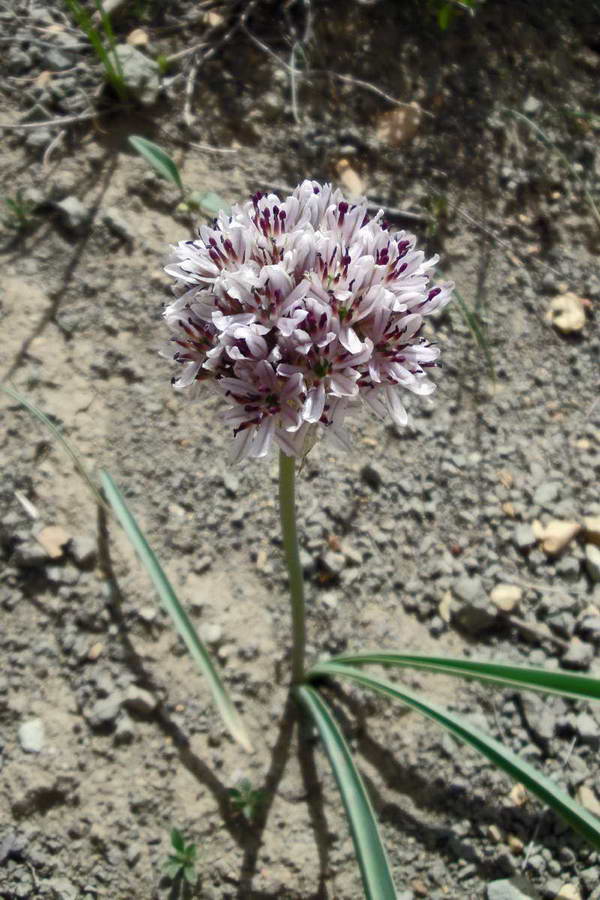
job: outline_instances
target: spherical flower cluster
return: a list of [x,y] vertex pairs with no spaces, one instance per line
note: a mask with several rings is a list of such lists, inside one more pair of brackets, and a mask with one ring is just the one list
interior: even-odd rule
[[415,237],[405,231],[391,232],[381,223],[382,211],[370,219],[365,203],[350,204],[333,187],[306,180],[283,202],[276,195],[256,193],[247,203],[220,214],[211,227],[201,226],[198,240],[179,242],[165,271],[176,279],[176,298],[163,313],[172,336],[163,354],[181,366],[180,374],[172,380],[178,390],[209,380],[230,403],[224,419],[234,428],[234,458],[265,456],[275,442],[288,456],[301,456],[319,431],[327,431],[347,446],[343,425],[344,415],[361,398],[379,415],[389,415],[399,427],[408,421],[400,395],[403,389],[425,396],[435,390],[425,371],[435,365],[439,352],[422,334],[424,317],[443,307],[450,299],[453,284],[431,285],[428,270],[438,262],[415,249]]

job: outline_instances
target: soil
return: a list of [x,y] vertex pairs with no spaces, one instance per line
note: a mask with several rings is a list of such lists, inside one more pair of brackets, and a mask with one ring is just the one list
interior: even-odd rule
[[[225,733],[200,675],[157,604],[150,583],[117,523],[106,519],[60,444],[11,397],[2,396],[0,763],[0,897],[77,900],[185,897],[355,900],[363,895],[352,843],[328,762],[314,733],[301,733],[288,694],[289,617],[277,519],[275,459],[229,467],[229,437],[212,397],[191,402],[171,392],[169,366],[157,356],[170,280],[161,271],[169,244],[185,238],[192,225],[175,188],[157,177],[127,143],[132,133],[157,141],[177,159],[185,184],[233,203],[262,188],[282,190],[304,179],[337,180],[347,163],[395,227],[411,228],[456,284],[460,295],[433,323],[444,361],[433,404],[408,397],[410,424],[401,432],[361,414],[350,425],[355,448],[344,455],[323,442],[310,454],[299,477],[298,508],[308,595],[309,658],[374,647],[498,659],[598,673],[600,585],[583,529],[557,558],[543,552],[529,525],[599,516],[599,219],[592,202],[600,183],[600,3],[489,1],[442,32],[425,2],[215,3],[208,25],[197,3],[133,3],[113,16],[118,41],[140,27],[150,38],[139,50],[153,60],[204,42],[205,47],[166,69],[155,104],[122,103],[104,86],[101,67],[60,4],[3,1],[1,194],[22,193],[31,208],[25,228],[3,230],[0,367],[3,381],[22,392],[62,430],[92,472],[111,471],[218,663],[251,735],[255,753],[247,755]],[[600,855],[504,776],[421,717],[344,685],[327,689],[370,791],[401,898],[484,898],[493,882],[521,873],[544,897],[600,898]],[[598,811],[600,711],[590,705],[515,694],[415,672],[400,679],[489,731]],[[199,846],[199,884],[188,888],[163,874],[173,825]],[[569,292],[584,300],[585,326],[564,335],[545,318],[553,298]],[[233,808],[227,792],[244,776],[265,795],[250,823]],[[512,614],[498,614],[489,596],[500,583],[523,588]],[[391,97],[420,106],[416,131],[404,133]],[[96,118],[41,128],[4,127],[84,113],[90,102]],[[39,752],[25,752],[21,726],[35,719],[44,725]],[[35,540],[45,525],[65,529],[54,559]],[[184,122],[186,90],[193,122]]]

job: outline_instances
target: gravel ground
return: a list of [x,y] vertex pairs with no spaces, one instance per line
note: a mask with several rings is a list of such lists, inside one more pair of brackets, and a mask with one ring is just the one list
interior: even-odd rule
[[[350,424],[355,448],[344,455],[323,442],[309,456],[299,478],[299,518],[309,603],[309,656],[377,647],[483,657],[599,674],[600,581],[598,254],[600,227],[590,202],[600,183],[599,4],[489,2],[442,33],[420,3],[313,3],[313,36],[305,45],[310,68],[351,76],[423,109],[412,131],[389,100],[358,83],[320,74],[289,78],[290,47],[306,38],[306,5],[255,3],[245,22],[261,47],[217,4],[208,23],[191,2],[126,11],[114,19],[119,41],[140,26],[150,39],[137,47],[149,60],[178,53],[204,38],[216,51],[190,79],[190,59],[147,77],[134,105],[125,112],[102,85],[102,73],[58,4],[2,3],[4,124],[99,112],[96,119],[56,126],[4,130],[0,161],[3,196],[21,191],[32,212],[27,230],[3,230],[1,376],[46,411],[78,449],[88,467],[112,472],[217,660],[253,738],[255,754],[245,756],[224,732],[199,675],[172,631],[121,531],[98,515],[93,499],[50,434],[6,396],[2,402],[0,709],[0,898],[123,899],[185,896],[162,875],[172,825],[199,844],[201,879],[190,898],[361,898],[362,894],[350,838],[326,759],[312,735],[299,742],[293,711],[285,704],[289,622],[277,520],[275,462],[228,466],[229,437],[217,420],[217,399],[191,403],[170,391],[168,365],[157,358],[169,279],[161,272],[167,246],[189,234],[189,215],[176,209],[178,194],[129,149],[126,137],[137,132],[162,143],[180,163],[186,184],[236,202],[265,187],[293,186],[304,177],[349,183],[349,170],[396,226],[413,228],[452,279],[486,337],[496,377],[455,301],[432,323],[444,363],[432,405],[409,396],[410,425],[400,432],[361,414]],[[415,715],[347,688],[330,694],[370,790],[402,898],[600,899],[600,856],[493,768]],[[417,673],[402,678],[507,743],[600,815],[600,710],[592,705],[493,690]],[[243,776],[265,792],[265,803],[251,825],[232,808],[227,792]],[[548,315],[564,295],[578,327],[569,333]],[[422,218],[403,221],[399,208]]]

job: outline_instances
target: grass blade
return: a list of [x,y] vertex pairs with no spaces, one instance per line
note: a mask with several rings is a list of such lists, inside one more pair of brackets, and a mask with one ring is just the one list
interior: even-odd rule
[[348,665],[378,664],[388,666],[415,668],[494,683],[503,686],[556,694],[576,699],[593,700],[600,701],[600,679],[578,674],[476,660],[395,653],[397,652],[371,652],[352,655],[344,655],[333,657],[330,662]]
[[188,616],[177,597],[161,566],[128,508],[122,495],[109,474],[104,470],[101,474],[102,487],[109,502],[150,577],[165,608],[193,658],[208,681],[214,701],[225,724],[231,734],[248,752],[253,752],[248,736],[237,711],[204,645],[198,636]]
[[87,470],[80,454],[62,433],[60,429],[50,420],[46,414],[32,403],[23,395],[13,388],[5,385],[0,385],[0,389],[24,407],[29,413],[46,427],[66,451],[78,473],[91,491],[96,501],[102,506],[107,508],[104,500],[97,485]]
[[360,671],[334,663],[321,663],[312,669],[307,677],[314,678],[324,676],[348,678],[355,682],[382,694],[390,696],[422,714],[444,728],[461,741],[468,744],[524,786],[554,810],[575,830],[597,849],[600,849],[600,820],[581,806],[543,774],[493,738],[459,717],[430,702],[418,694],[404,687],[364,674]]
[[129,137],[129,142],[138,153],[145,158],[156,171],[164,178],[177,186],[182,193],[184,190],[178,167],[169,155],[156,144],[140,136],[134,135]]
[[[98,57],[104,67],[108,80],[115,89],[119,97],[123,101],[127,99],[127,92],[120,63],[114,50],[114,36],[110,23],[107,33],[111,54],[106,50],[100,34],[87,10],[76,0],[65,0],[77,24],[87,37]],[[103,18],[103,23],[106,31],[106,22]]]
[[110,48],[112,53],[111,65],[113,62],[116,69],[117,76],[121,84],[125,87],[125,81],[122,66],[118,55],[115,51],[116,44],[116,40],[109,14],[105,10],[102,0],[95,0],[96,7]]
[[367,900],[396,900],[396,894],[386,854],[381,840],[372,806],[361,778],[355,766],[347,744],[328,707],[315,689],[304,685],[296,688],[296,695],[310,715],[319,732],[337,782],[349,822]]
[[455,298],[460,312],[476,343],[481,350],[486,362],[490,376],[494,382],[496,379],[494,363],[489,343],[485,334],[481,326],[477,315],[470,308],[456,287],[452,293]]

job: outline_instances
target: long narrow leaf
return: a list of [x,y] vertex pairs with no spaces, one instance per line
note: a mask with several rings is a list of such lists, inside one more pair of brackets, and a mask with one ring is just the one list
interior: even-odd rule
[[106,508],[106,504],[95,482],[89,473],[79,453],[76,449],[48,417],[45,413],[28,400],[25,396],[13,388],[5,385],[0,385],[0,389],[24,407],[32,416],[40,421],[62,445],[80,476],[90,489],[96,501]]
[[[108,52],[105,47],[100,34],[87,10],[76,0],[65,0],[78,25],[87,37],[104,67],[108,79],[117,92],[121,100],[125,100],[127,95],[126,87],[123,77],[121,65],[114,50],[114,36],[111,30],[107,35],[112,52]],[[112,44],[110,39],[112,34]]]
[[296,695],[307,710],[318,730],[334,773],[348,818],[367,900],[395,900],[396,894],[387,858],[379,833],[373,809],[361,778],[355,766],[347,744],[328,707],[315,689],[304,685],[296,688]]
[[168,154],[158,145],[140,136],[134,135],[129,137],[129,142],[139,154],[145,158],[162,177],[176,185],[183,194],[183,186],[178,167]]
[[184,641],[191,655],[208,681],[215,703],[224,722],[231,734],[249,753],[253,751],[245,729],[237,712],[204,645],[198,636],[188,616],[177,597],[161,566],[128,508],[122,495],[109,474],[104,470],[101,474],[102,487],[109,502],[150,577],[165,608],[171,617],[176,629]]
[[470,308],[458,290],[455,287],[454,294],[459,310],[472,334],[475,341],[481,349],[486,362],[491,379],[495,382],[495,370],[493,358],[488,340],[485,333],[480,324],[478,316]]
[[350,665],[378,664],[388,666],[415,668],[494,683],[504,686],[556,694],[576,699],[600,700],[600,679],[578,674],[476,660],[396,653],[375,651],[353,655],[342,655],[331,658],[329,662]]
[[542,773],[494,739],[459,717],[437,706],[413,691],[364,674],[360,671],[339,664],[323,663],[314,667],[307,675],[311,679],[327,675],[347,678],[379,693],[391,696],[437,723],[463,742],[470,745],[555,810],[572,828],[578,832],[597,849],[600,849],[600,820],[579,805]]
[[109,14],[105,10],[102,0],[95,0],[97,11],[103,26],[106,37],[111,50],[118,77],[123,84],[125,84],[124,76],[122,66],[118,55],[115,51],[116,44],[116,40]]

